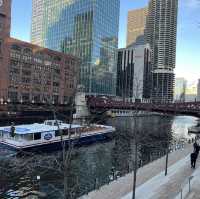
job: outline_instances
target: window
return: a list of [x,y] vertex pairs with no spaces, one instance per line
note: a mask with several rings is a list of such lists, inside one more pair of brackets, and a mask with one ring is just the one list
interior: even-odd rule
[[23,50],[24,54],[32,55],[30,54],[32,54],[32,50],[28,48],[26,48]]
[[56,61],[60,62],[61,61],[61,57],[57,56],[55,56],[54,59],[54,61]]
[[2,52],[2,48],[3,42],[4,41],[0,40],[0,55]]
[[60,130],[55,131],[55,137],[61,136],[61,135],[65,136],[68,135],[68,129],[64,129],[62,130],[58,131]]
[[60,136],[60,132],[61,131],[57,130],[55,132],[55,137],[56,137]]
[[12,45],[11,49],[16,51],[21,52],[21,47],[17,45],[13,44],[15,45]]
[[41,133],[35,133],[34,136],[34,140],[40,140],[41,138]]
[[29,76],[31,75],[31,71],[27,70],[22,70],[22,75]]
[[0,22],[0,33],[3,29],[3,24],[4,23]]
[[21,95],[23,102],[28,102],[30,99],[30,97],[29,93],[22,93]]
[[10,91],[8,94],[9,98],[11,102],[17,102],[18,100],[18,93],[15,91]]

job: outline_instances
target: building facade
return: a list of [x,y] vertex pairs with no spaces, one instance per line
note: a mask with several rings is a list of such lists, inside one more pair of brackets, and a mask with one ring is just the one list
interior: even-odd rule
[[10,36],[10,32],[11,12],[10,13],[11,7],[11,0],[3,0],[0,5],[0,98],[6,94],[7,90],[7,81],[8,68],[7,68],[9,60],[8,56],[9,54],[9,50],[6,46],[6,41],[5,43],[6,38]]
[[151,95],[151,53],[149,45],[138,45],[127,48],[118,50],[117,76],[117,85],[116,92],[117,96],[122,98],[124,100],[132,101],[139,100],[141,101],[145,99],[150,99]]
[[39,46],[43,46],[43,29],[43,21],[44,5],[44,0],[36,0],[32,1],[32,17],[31,34],[31,39],[32,43]]
[[174,101],[177,102],[185,102],[186,92],[187,82],[185,78],[176,78],[175,81],[175,88]]
[[197,100],[200,101],[200,79],[198,79],[197,90]]
[[47,0],[40,1],[38,0],[33,0],[33,5],[40,2],[43,12],[42,16],[36,7],[33,7],[33,13],[34,13],[32,21],[38,21],[37,18],[42,18],[42,27],[38,29],[35,26],[37,25],[33,22],[32,25],[32,43],[36,42],[36,36],[40,35],[39,41],[43,41],[40,44],[45,47],[66,53],[71,53],[81,59],[80,76],[79,83],[85,87],[86,93],[92,94],[115,95],[116,86],[116,62],[118,42],[119,17],[120,5],[120,0],[74,0],[70,1],[62,0],[57,1]]
[[142,8],[140,9],[132,10],[128,12],[128,16],[127,33],[127,46],[132,45],[130,44],[135,43],[139,36],[140,37],[144,37],[144,32],[146,24],[146,19],[148,11],[148,8]]
[[146,42],[149,43],[152,50],[153,85],[152,92],[152,99],[156,101],[165,102],[169,102],[173,101],[174,83],[174,72],[176,57],[176,45],[177,23],[178,0],[150,0],[149,4],[147,20],[145,32]]
[[29,43],[14,39],[9,37],[10,33],[10,23],[11,1],[5,0],[2,8],[0,11],[1,23],[4,27],[0,33],[1,48],[0,55],[0,103],[8,102],[47,103],[57,103],[61,104],[68,103],[70,99],[74,94],[77,82],[77,80],[79,59],[73,56],[43,48]]

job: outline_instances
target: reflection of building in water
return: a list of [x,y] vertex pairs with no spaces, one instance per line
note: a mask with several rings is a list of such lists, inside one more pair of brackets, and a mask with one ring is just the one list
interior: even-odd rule
[[[129,163],[130,168],[132,168],[132,162],[135,154],[134,150],[135,144],[134,140],[135,138],[134,132],[138,133],[137,134],[138,152],[139,161],[138,159],[138,164],[142,163],[144,164],[149,162],[149,161],[159,157],[159,156],[164,154],[166,145],[167,142],[173,139],[172,131],[172,127],[173,117],[153,116],[150,117],[146,116],[147,117],[127,118],[115,118],[115,122],[118,134],[117,135],[116,146],[116,150],[122,149],[126,151],[128,159],[123,161],[122,166],[124,163],[124,167]],[[117,159],[119,157],[116,157],[117,161],[120,161],[120,159]],[[159,129],[163,129],[162,131]]]
[[[58,1],[46,0],[41,1],[37,0],[33,0],[33,6],[36,1],[38,6],[42,7],[42,11],[37,9],[36,7],[33,7],[33,14],[32,21],[35,21],[37,15],[41,17],[41,11],[42,13],[42,26],[38,31],[43,33],[37,33],[36,28],[32,27],[32,30],[36,30],[32,34],[32,41],[35,42],[35,36],[39,35],[43,38],[40,38],[42,45],[51,49],[73,54],[81,58],[82,62],[80,69],[80,84],[84,85],[86,93],[115,95],[116,75],[115,76],[116,68],[116,52],[118,44],[119,13],[120,0],[95,0],[97,1],[89,0],[76,0],[70,1],[62,0]],[[35,22],[31,24],[35,27]]]

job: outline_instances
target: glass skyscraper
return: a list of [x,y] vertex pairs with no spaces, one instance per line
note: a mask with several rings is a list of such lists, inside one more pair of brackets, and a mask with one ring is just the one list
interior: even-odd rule
[[[80,58],[81,62],[79,78],[80,84],[84,85],[86,93],[95,94],[115,95],[116,85],[116,62],[118,42],[119,19],[120,5],[120,0],[54,0],[56,1],[48,0],[33,0],[32,34],[32,42],[47,48],[72,54]],[[38,2],[41,9],[37,9]],[[37,18],[40,19],[38,22]]]

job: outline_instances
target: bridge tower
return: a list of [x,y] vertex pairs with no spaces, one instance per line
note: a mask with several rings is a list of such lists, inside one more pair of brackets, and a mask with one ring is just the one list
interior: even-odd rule
[[77,89],[77,91],[75,97],[76,114],[73,115],[74,123],[80,123],[84,124],[90,115],[87,104],[86,99],[86,98],[83,86],[79,85]]

